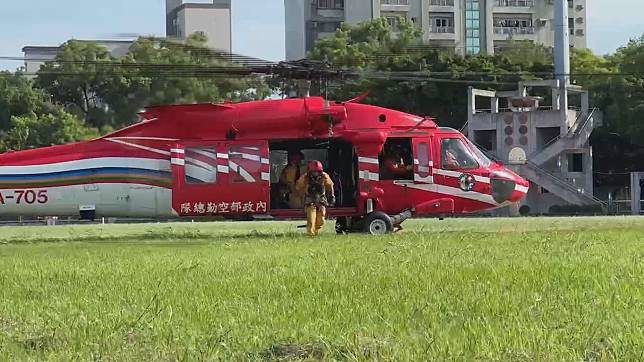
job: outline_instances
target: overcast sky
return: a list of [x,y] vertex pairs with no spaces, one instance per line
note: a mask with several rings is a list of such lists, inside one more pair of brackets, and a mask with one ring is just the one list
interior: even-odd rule
[[[119,38],[120,34],[138,34],[164,36],[165,20],[164,0],[59,0],[55,1],[39,0],[0,0],[0,56],[22,56],[21,48],[26,45],[57,45],[69,39]],[[284,21],[283,0],[233,0],[233,52],[270,60],[282,60],[284,56]],[[628,39],[644,33],[644,0],[588,0],[589,46],[598,53],[607,53],[626,43]],[[13,70],[21,65],[21,62],[0,61],[0,68]]]

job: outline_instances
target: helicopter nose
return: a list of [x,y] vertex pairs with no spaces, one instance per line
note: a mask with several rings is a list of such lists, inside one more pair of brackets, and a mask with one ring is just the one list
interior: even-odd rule
[[492,196],[496,202],[501,203],[509,201],[514,203],[519,201],[524,198],[527,193],[529,185],[528,181],[508,170],[501,171],[498,171],[493,173],[490,179],[492,192]]
[[529,181],[517,175],[515,175],[515,183],[516,181],[515,189],[510,200],[511,202],[515,203],[520,201],[525,197],[529,190],[529,185],[530,187]]

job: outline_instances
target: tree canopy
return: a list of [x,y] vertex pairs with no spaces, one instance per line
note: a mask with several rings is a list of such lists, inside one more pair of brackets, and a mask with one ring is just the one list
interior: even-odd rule
[[65,111],[62,107],[50,102],[44,91],[33,86],[32,82],[20,73],[12,74],[5,72],[0,72],[0,153],[10,149],[17,150],[36,147],[47,146],[80,140],[99,135],[97,130],[85,126],[84,122],[72,114]]
[[46,63],[39,72],[36,83],[69,111],[86,120],[88,124],[106,130],[123,127],[137,120],[137,113],[147,106],[163,104],[234,101],[261,99],[270,95],[270,90],[260,78],[210,77],[198,77],[192,72],[182,72],[181,69],[194,69],[198,67],[235,66],[229,62],[213,56],[205,46],[207,39],[202,35],[191,35],[185,44],[151,38],[141,38],[134,43],[124,57],[113,58],[106,49],[92,42],[70,41],[64,45],[54,61]]

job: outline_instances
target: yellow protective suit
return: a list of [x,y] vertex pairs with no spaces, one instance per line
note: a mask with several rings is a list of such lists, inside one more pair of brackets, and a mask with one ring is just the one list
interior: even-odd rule
[[301,176],[296,183],[296,190],[305,196],[304,200],[304,204],[307,220],[307,233],[312,236],[318,235],[325,222],[327,197],[329,197],[334,200],[335,199],[333,187],[334,186],[333,182],[328,174],[322,171],[323,182],[326,195],[306,195],[309,187],[309,180],[308,173]]

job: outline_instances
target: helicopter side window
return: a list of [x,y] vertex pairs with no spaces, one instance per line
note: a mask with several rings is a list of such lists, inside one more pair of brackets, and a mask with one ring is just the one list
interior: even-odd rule
[[235,183],[246,183],[259,182],[261,179],[261,165],[260,148],[253,146],[231,146],[229,149],[229,174],[230,182]]
[[413,162],[411,142],[411,138],[389,138],[386,142],[379,158],[380,172],[380,180],[413,180]]
[[201,147],[185,148],[185,176],[186,182],[193,184],[211,184],[217,182],[217,154],[215,148]]
[[465,144],[460,138],[446,138],[441,141],[442,154],[442,165],[443,169],[451,170],[460,169],[476,169],[480,167],[477,161]]

